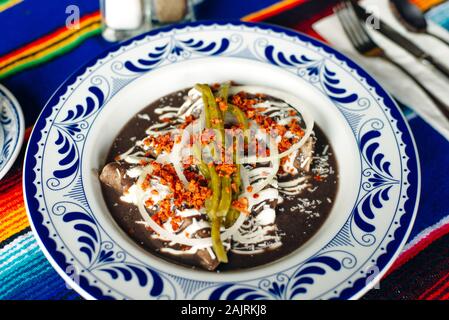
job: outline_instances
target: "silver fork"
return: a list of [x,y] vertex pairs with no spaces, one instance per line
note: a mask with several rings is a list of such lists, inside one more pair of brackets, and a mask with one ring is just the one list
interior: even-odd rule
[[441,100],[430,91],[404,67],[388,55],[371,37],[358,17],[353,5],[349,0],[345,0],[338,4],[333,8],[334,12],[337,16],[346,34],[354,48],[361,54],[367,57],[377,57],[389,62],[395,66],[408,76],[418,86],[423,90],[449,121],[449,105]]

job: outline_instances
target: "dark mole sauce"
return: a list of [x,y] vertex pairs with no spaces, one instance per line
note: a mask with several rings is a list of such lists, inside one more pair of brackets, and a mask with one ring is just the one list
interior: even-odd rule
[[[338,170],[335,156],[327,138],[319,127],[315,124],[314,131],[316,139],[315,150],[315,155],[321,155],[327,145],[328,163],[332,171],[325,180],[317,177],[309,179],[311,187],[304,190],[300,195],[287,198],[283,195],[284,201],[277,206],[275,222],[281,232],[282,246],[272,250],[268,250],[263,253],[251,255],[228,252],[229,263],[220,265],[216,270],[223,271],[255,267],[272,262],[291,253],[300,247],[316,233],[328,217],[334,203],[338,187]],[[192,254],[174,255],[160,252],[159,248],[163,247],[163,242],[151,238],[151,233],[142,225],[135,222],[143,220],[136,206],[120,201],[120,195],[110,188],[102,184],[102,190],[105,201],[114,219],[123,230],[127,234],[138,244],[150,253],[168,261],[191,268],[196,264]],[[167,105],[178,107],[183,103],[187,90],[183,90],[161,98],[138,113],[139,115],[147,114],[151,121],[141,118],[136,115],[125,125],[116,138],[112,145],[105,163],[113,162],[116,156],[125,152],[134,145],[136,141],[144,138],[146,129],[157,121],[159,116],[154,113],[154,109]],[[300,212],[297,208],[298,201],[297,197],[317,202],[313,209],[308,208],[314,213]]]

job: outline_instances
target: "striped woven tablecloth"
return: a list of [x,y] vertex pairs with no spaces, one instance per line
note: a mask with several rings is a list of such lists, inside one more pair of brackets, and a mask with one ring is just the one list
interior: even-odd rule
[[[22,105],[27,126],[26,139],[46,101],[64,79],[86,61],[93,58],[111,45],[100,37],[101,27],[97,1],[51,0],[0,0],[0,82],[10,89]],[[405,248],[397,261],[380,283],[380,288],[371,290],[363,299],[449,299],[449,143],[410,110],[405,110],[416,141],[421,160],[422,182],[421,202],[415,225]],[[0,299],[80,299],[79,295],[67,286],[43,255],[31,231],[24,207],[22,187],[22,172],[23,150],[14,166],[0,183]],[[330,13],[334,0],[323,1],[289,0],[282,1],[268,0],[227,0],[215,1],[207,0],[197,7],[197,16],[202,19],[240,19],[273,23],[293,28],[319,37],[310,27],[312,23]],[[414,0],[430,19],[449,29],[449,3],[442,0]],[[73,4],[78,6],[81,16],[80,29],[65,28],[66,9]]]

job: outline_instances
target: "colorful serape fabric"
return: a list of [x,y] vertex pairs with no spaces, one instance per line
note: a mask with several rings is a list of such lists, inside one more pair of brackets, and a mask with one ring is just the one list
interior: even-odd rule
[[0,0],[0,12],[4,11],[13,6],[23,1],[24,0]]
[[86,38],[97,35],[101,32],[101,19],[100,14],[97,10],[96,12],[83,16],[76,28],[71,29],[65,26],[56,31],[1,57],[0,62],[0,80],[19,71],[32,67],[50,60],[72,49],[83,42]]
[[[0,39],[0,81],[12,91],[22,105],[28,127],[27,136],[47,100],[63,80],[81,65],[112,45],[100,37],[100,18],[98,10],[98,1],[0,0],[0,28],[7,31]],[[397,261],[380,283],[380,288],[371,290],[363,299],[449,299],[449,183],[449,143],[421,119],[408,110],[406,114],[415,137],[421,161],[422,181],[422,193],[420,206],[415,224],[406,246]],[[23,151],[15,165],[0,183],[0,299],[80,299],[79,295],[68,287],[46,259],[30,229],[23,202],[22,181],[22,171]],[[196,8],[198,19],[239,19],[277,24],[288,27],[319,37],[311,28],[311,24],[332,12],[331,7],[336,1],[286,0],[282,1],[270,0],[237,0],[215,1],[206,0]],[[441,0],[414,0],[430,19],[446,27],[449,20],[448,3]],[[79,28],[73,29],[65,27],[66,7],[74,4],[78,5],[81,15]]]

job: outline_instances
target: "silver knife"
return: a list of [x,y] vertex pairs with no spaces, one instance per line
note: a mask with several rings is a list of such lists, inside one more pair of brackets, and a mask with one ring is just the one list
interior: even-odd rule
[[[449,68],[439,62],[432,56],[393,28],[378,17],[374,17],[377,20],[379,29],[376,29],[382,34],[400,46],[414,56],[419,60],[424,63],[428,63],[432,65],[447,77],[449,78]],[[366,11],[366,9],[357,4],[356,1],[351,1],[360,19],[365,21],[372,17],[372,13]]]

